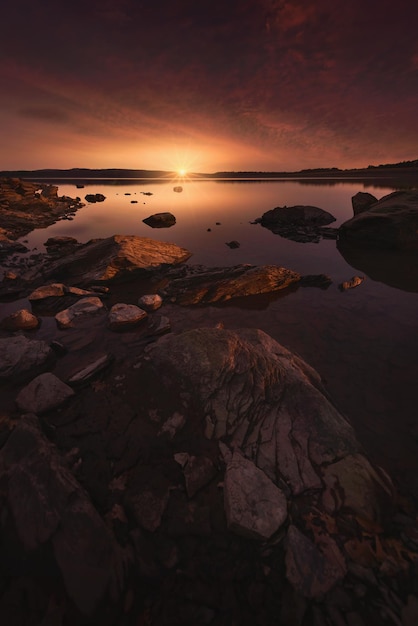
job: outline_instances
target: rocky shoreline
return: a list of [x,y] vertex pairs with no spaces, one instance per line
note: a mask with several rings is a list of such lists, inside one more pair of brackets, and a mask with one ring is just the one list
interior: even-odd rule
[[[389,476],[368,457],[350,424],[334,405],[315,370],[259,329],[192,328],[179,310],[183,307],[308,286],[327,287],[327,277],[305,277],[278,266],[215,268],[183,265],[190,252],[177,246],[132,236],[116,236],[79,245],[76,241],[50,240],[49,251],[27,276],[6,275],[2,283],[3,295],[15,293],[32,305],[0,320],[2,418],[0,424],[1,543],[0,612],[4,622],[75,626],[79,624],[124,625],[182,625],[283,624],[291,626],[415,624],[418,611],[418,515],[412,503],[399,496]],[[121,283],[132,294],[127,303],[118,298]],[[177,332],[170,332],[172,319],[182,319]]]

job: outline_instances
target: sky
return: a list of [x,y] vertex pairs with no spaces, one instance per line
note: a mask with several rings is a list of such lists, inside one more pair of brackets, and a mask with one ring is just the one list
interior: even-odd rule
[[197,172],[238,171],[294,171],[315,167],[358,167],[418,159],[418,48],[416,0],[152,0],[13,0],[2,6],[0,48],[0,170],[81,167],[173,170],[182,169]]

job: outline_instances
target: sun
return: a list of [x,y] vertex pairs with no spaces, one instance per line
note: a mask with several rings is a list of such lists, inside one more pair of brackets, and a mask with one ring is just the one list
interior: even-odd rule
[[187,169],[183,168],[181,168],[177,170],[177,174],[181,177],[185,177],[187,174]]

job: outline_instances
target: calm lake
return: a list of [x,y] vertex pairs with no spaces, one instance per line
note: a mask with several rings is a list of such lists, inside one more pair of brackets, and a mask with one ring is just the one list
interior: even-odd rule
[[[319,371],[329,392],[336,404],[352,423],[370,455],[394,475],[404,491],[418,493],[418,414],[416,392],[418,377],[418,288],[416,260],[376,252],[343,258],[334,240],[325,239],[318,243],[299,243],[285,239],[252,222],[266,211],[277,206],[304,204],[317,206],[333,214],[337,220],[330,226],[336,226],[353,216],[351,197],[359,191],[367,191],[379,198],[395,190],[388,178],[377,187],[370,183],[307,180],[229,181],[199,180],[181,181],[183,191],[177,194],[172,188],[180,182],[147,180],[89,181],[82,190],[70,183],[59,184],[59,195],[84,197],[87,193],[103,193],[107,200],[81,208],[72,221],[63,220],[46,229],[38,230],[23,238],[31,249],[44,250],[43,244],[49,236],[63,235],[72,236],[82,242],[115,234],[133,234],[176,243],[194,252],[188,263],[212,266],[235,265],[240,263],[281,265],[305,274],[327,273],[334,283],[327,289],[300,288],[284,295],[262,296],[221,306],[179,310],[175,305],[166,305],[175,332],[186,325],[205,326],[222,322],[226,328],[243,327],[258,327],[301,356]],[[167,211],[175,214],[177,222],[172,228],[153,229],[143,223],[143,219],[154,213]],[[342,293],[337,285],[355,275],[363,275],[367,279],[357,288]],[[136,295],[130,287],[125,294],[125,300],[135,302]],[[232,250],[225,243],[236,239],[241,247]]]

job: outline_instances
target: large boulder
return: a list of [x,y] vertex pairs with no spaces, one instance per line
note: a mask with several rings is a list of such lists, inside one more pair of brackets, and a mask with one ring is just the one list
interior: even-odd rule
[[115,235],[105,239],[93,240],[81,247],[68,257],[62,258],[51,262],[47,267],[42,269],[43,274],[50,277],[61,278],[67,281],[89,284],[89,283],[126,280],[134,276],[155,271],[167,266],[184,262],[192,255],[189,251],[174,244],[156,241],[144,237]]
[[[166,336],[149,348],[147,365],[166,386],[178,392],[192,394],[194,407],[199,409],[202,421],[202,430],[209,439],[221,439],[233,448],[237,448],[277,485],[284,485],[293,497],[312,490],[323,490],[323,476],[329,466],[353,454],[362,459],[362,451],[352,428],[331,403],[325,393],[318,374],[300,358],[294,355],[260,330],[248,329],[233,331],[218,329],[196,329],[177,335]],[[379,479],[370,472],[371,482],[376,485],[381,504],[391,500],[392,494],[390,481],[376,469]],[[357,498],[348,496],[349,488],[346,480],[347,502],[355,503]]]
[[354,215],[361,213],[368,209],[374,204],[378,202],[378,199],[373,195],[369,193],[365,192],[359,192],[352,197],[352,204]]
[[418,251],[418,191],[398,191],[385,196],[365,210],[344,223],[339,227],[339,238],[342,245],[354,246],[369,249],[373,248],[395,250]]
[[180,305],[205,304],[216,302],[223,302],[235,298],[267,293],[277,292],[297,283],[301,278],[300,274],[291,270],[278,266],[271,265],[267,266],[238,265],[233,267],[217,268],[191,268],[191,274],[182,278],[177,278],[171,281],[165,292]]
[[40,414],[58,407],[64,403],[74,395],[74,391],[56,376],[50,372],[46,372],[36,377],[25,387],[20,391],[16,399],[16,403],[19,409],[24,412],[32,412]]

